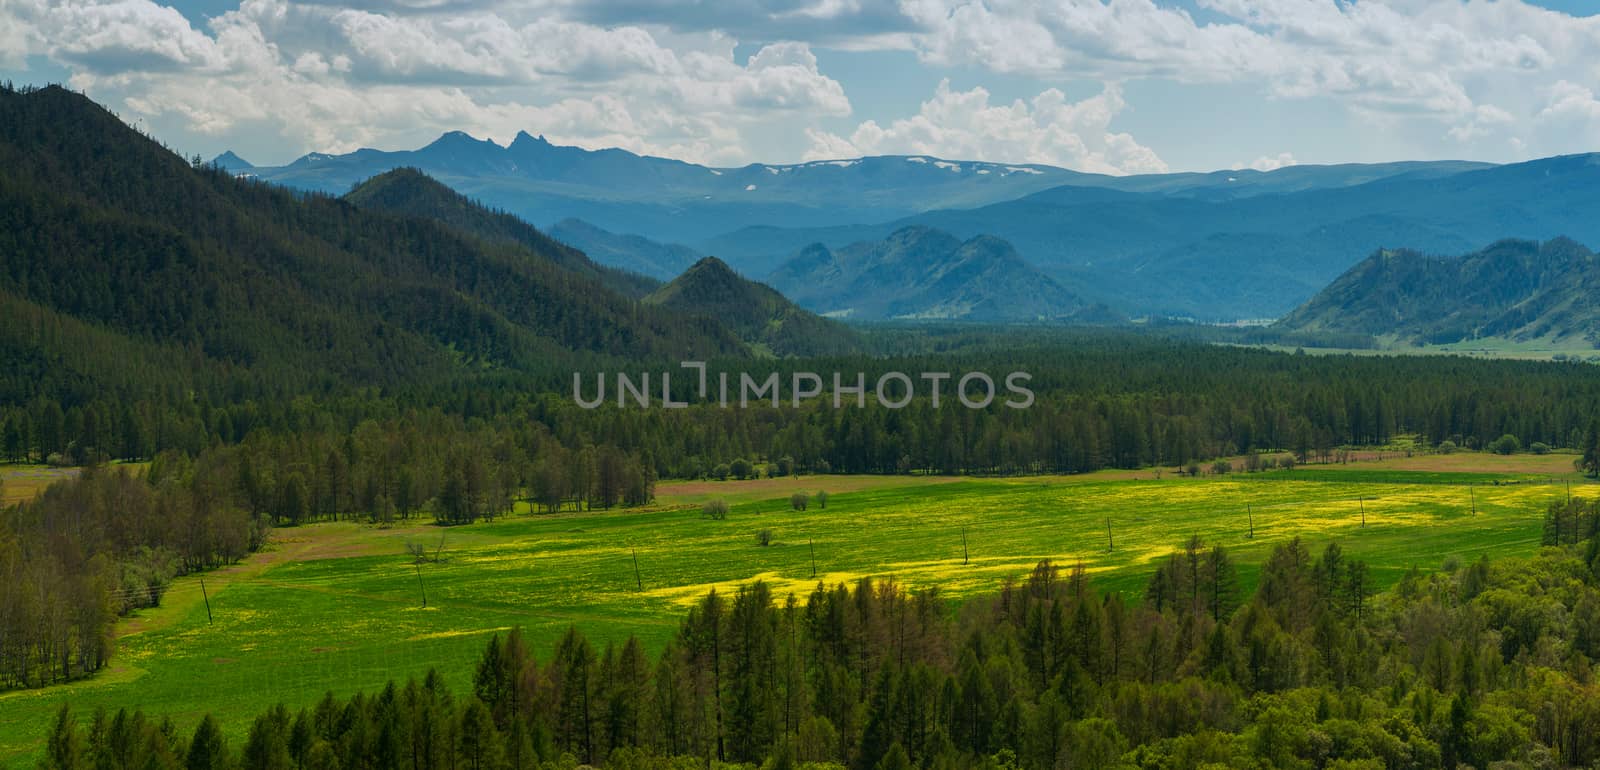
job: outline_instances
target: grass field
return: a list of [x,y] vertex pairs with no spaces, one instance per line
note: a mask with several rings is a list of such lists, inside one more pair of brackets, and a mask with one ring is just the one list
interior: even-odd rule
[[41,465],[0,465],[0,505],[9,505],[32,499],[54,482],[75,475],[78,469],[70,468],[57,468]]
[[[425,526],[382,529],[352,524],[326,524],[277,531],[269,550],[218,573],[178,581],[162,607],[123,622],[113,666],[92,680],[34,691],[0,693],[0,766],[31,765],[53,710],[67,699],[83,714],[98,706],[135,706],[175,716],[186,731],[204,710],[216,713],[235,740],[241,740],[247,718],[277,701],[307,706],[330,687],[344,694],[438,667],[461,692],[488,633],[524,626],[542,659],[559,634],[575,623],[599,643],[636,634],[654,650],[673,635],[687,605],[710,590],[762,577],[783,593],[867,575],[891,576],[912,586],[938,585],[955,596],[991,590],[1045,558],[1084,563],[1104,587],[1138,592],[1155,561],[1193,534],[1232,547],[1249,583],[1268,547],[1298,534],[1318,549],[1333,539],[1373,566],[1375,578],[1387,585],[1409,566],[1436,567],[1447,557],[1528,555],[1538,544],[1544,505],[1567,494],[1595,497],[1600,489],[1573,476],[1570,455],[1494,457],[1463,452],[1196,480],[1148,471],[1017,479],[828,477],[661,485],[658,504],[648,510],[518,517],[452,529]],[[787,499],[794,489],[829,491],[829,508],[790,512]],[[411,540],[442,550],[442,562],[416,568],[404,551]],[[724,522],[703,519],[698,504],[711,497],[727,499],[733,510]],[[757,547],[755,532],[772,529],[774,544]],[[967,533],[971,564],[962,564],[962,531]],[[1247,539],[1247,504],[1254,517],[1255,539]],[[1108,518],[1117,547],[1106,552]]]
[[1594,363],[1600,362],[1600,349],[1580,338],[1513,340],[1502,338],[1484,338],[1437,345],[1420,345],[1398,340],[1391,335],[1375,338],[1375,347],[1367,348],[1305,347],[1282,344],[1251,346],[1283,352],[1292,352],[1303,349],[1309,355],[1445,355],[1484,359],[1533,360],[1541,361],[1566,360]]

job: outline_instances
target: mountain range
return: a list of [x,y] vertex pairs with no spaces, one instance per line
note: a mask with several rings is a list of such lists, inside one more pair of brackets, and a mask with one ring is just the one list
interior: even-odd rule
[[[459,377],[508,372],[566,382],[575,368],[763,354],[784,348],[757,324],[763,311],[770,326],[832,325],[784,303],[749,304],[733,329],[718,309],[686,308],[653,279],[606,267],[509,215],[486,208],[413,169],[395,169],[365,181],[341,197],[302,194],[205,164],[191,164],[79,94],[57,87],[0,91],[0,319],[0,348],[8,365],[0,375],[0,397],[22,402],[44,386],[64,400],[115,390],[217,388],[259,399],[332,387],[447,387]],[[843,330],[831,336],[832,351],[853,351],[855,333]]]
[[834,250],[820,243],[806,247],[768,276],[771,284],[804,306],[830,316],[858,319],[887,319],[997,321],[1058,321],[1072,318],[1087,303],[1024,261],[1009,243],[992,236],[977,236],[965,241],[930,227],[913,226],[898,230],[882,240],[860,241]]
[[1594,348],[1600,341],[1600,257],[1574,240],[1559,238],[1544,242],[1505,239],[1482,250],[1456,257],[1431,256],[1412,250],[1378,250],[1276,324],[1276,329],[1293,332],[1360,334],[1416,345],[1445,344],[1486,338],[1563,343],[1578,340]]
[[957,164],[930,157],[888,157],[786,164],[752,164],[736,168],[715,168],[615,149],[589,150],[558,145],[522,132],[505,146],[451,131],[423,148],[407,151],[360,150],[342,155],[311,153],[281,167],[256,167],[229,153],[216,160],[232,172],[297,188],[339,194],[365,179],[397,167],[416,167],[477,200],[543,227],[573,217],[614,232],[635,233],[656,240],[694,243],[712,234],[755,224],[804,227],[858,220],[881,221],[915,213],[927,207],[967,207],[1011,199],[1088,176],[1053,167],[1028,164]]
[[562,238],[606,263],[665,281],[699,256],[716,255],[742,274],[765,277],[813,243],[835,250],[863,241],[881,241],[911,225],[941,230],[963,241],[987,234],[1010,243],[1020,258],[1087,303],[1103,303],[1129,315],[1223,320],[1278,317],[1299,305],[1361,258],[1380,248],[1411,248],[1430,253],[1466,253],[1506,237],[1542,240],[1564,235],[1595,243],[1600,222],[1587,214],[1600,202],[1600,164],[1590,155],[1557,157],[1501,166],[1463,161],[1398,162],[1112,177],[1046,166],[895,156],[715,168],[610,149],[563,147],[523,132],[505,146],[454,131],[415,151],[362,150],[342,155],[310,154],[282,167],[255,167],[230,154],[217,160],[233,172],[304,189],[342,192],[355,183],[397,166],[415,166],[475,200],[558,232]]

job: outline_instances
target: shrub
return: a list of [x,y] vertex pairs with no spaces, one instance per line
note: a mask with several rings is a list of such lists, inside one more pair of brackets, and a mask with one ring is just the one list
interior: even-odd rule
[[719,481],[723,481],[727,479],[731,472],[730,466],[725,463],[720,463],[713,467],[711,474],[713,478]]
[[762,529],[756,533],[756,541],[758,546],[762,547],[766,547],[770,545],[772,541],[772,531],[769,529]]
[[713,520],[722,520],[726,519],[729,511],[729,506],[727,502],[723,500],[710,500],[703,504],[702,509],[702,515]]
[[1551,450],[1550,446],[1542,442],[1534,442],[1529,446],[1529,450],[1534,454],[1539,455],[1549,454]]
[[1441,441],[1438,445],[1438,450],[1444,454],[1451,454],[1457,450],[1458,446],[1454,441],[1448,439]]
[[788,476],[794,474],[794,461],[791,456],[785,455],[778,459],[775,466],[775,475],[780,476]]
[[796,492],[791,495],[790,501],[792,509],[796,511],[806,511],[809,501],[809,496],[803,492]]
[[1509,434],[1505,434],[1488,445],[1488,449],[1497,454],[1504,455],[1508,455],[1520,452],[1522,447],[1519,439],[1513,435]]
[[752,477],[754,470],[752,465],[749,461],[742,458],[737,458],[729,466],[730,471],[735,478],[742,480]]
[[828,493],[825,491],[820,491],[816,494],[815,498],[820,508],[825,509],[827,508],[828,498]]
[[1223,460],[1218,460],[1211,465],[1211,472],[1215,475],[1224,475],[1229,473],[1234,469],[1229,461]]

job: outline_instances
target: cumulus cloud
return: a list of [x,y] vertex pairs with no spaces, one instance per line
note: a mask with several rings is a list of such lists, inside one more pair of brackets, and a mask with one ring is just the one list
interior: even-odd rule
[[1153,150],[1138,143],[1128,134],[1111,131],[1110,123],[1126,106],[1119,88],[1110,85],[1098,95],[1073,103],[1058,89],[1048,89],[1028,101],[1019,99],[1007,104],[990,104],[990,92],[980,87],[965,91],[952,90],[946,79],[915,116],[893,121],[887,128],[874,121],[861,122],[847,138],[821,131],[810,131],[812,146],[807,159],[824,159],[879,154],[926,154],[949,158],[1004,162],[1022,159],[1096,173],[1117,174],[1166,172],[1167,166]]
[[1594,83],[1592,63],[1600,53],[1600,17],[1574,17],[1514,0],[1411,0],[1347,2],[1328,0],[1196,0],[1199,6],[1223,18],[1203,24],[1185,10],[1144,0],[1057,0],[1045,4],[1004,0],[903,0],[903,8],[921,30],[912,39],[919,54],[928,62],[966,65],[1039,76],[1091,77],[1115,81],[1155,77],[1189,83],[1257,83],[1270,98],[1333,98],[1365,116],[1399,120],[1435,120],[1440,134],[1467,141],[1529,128],[1539,108],[1535,98],[1545,85],[1560,79]]
[[[1165,167],[1156,152],[1109,126],[1134,80],[1229,86],[1234,95],[1340,104],[1373,133],[1401,133],[1463,157],[1508,148],[1517,155],[1589,150],[1600,137],[1594,94],[1600,85],[1600,16],[1578,17],[1511,0],[1192,0],[1205,19],[1170,0],[743,0],[731,3],[687,3],[671,0],[246,0],[202,25],[158,0],[0,0],[0,64],[15,71],[40,55],[71,71],[73,84],[114,107],[168,120],[202,136],[272,131],[293,151],[414,142],[425,130],[458,129],[504,138],[522,128],[590,146],[602,142],[708,162],[745,162],[756,144],[820,156],[916,146],[951,156],[1049,162],[1120,173]],[[987,91],[940,91],[914,115],[829,134],[821,121],[851,114],[848,87],[825,72],[814,50],[909,51],[927,65],[1038,79],[1041,93],[1028,101],[992,105]],[[1105,93],[1075,104],[1045,86],[1062,82],[1099,82]],[[956,114],[977,109],[994,127]]]
[[1556,83],[1549,90],[1548,104],[1540,111],[1538,117],[1543,120],[1552,120],[1575,119],[1587,122],[1600,122],[1600,103],[1592,89],[1578,84],[1563,80]]
[[1264,155],[1257,158],[1249,164],[1239,164],[1235,167],[1246,167],[1259,171],[1271,171],[1298,164],[1292,153],[1288,152],[1282,152],[1273,157]]
[[30,49],[71,67],[73,85],[116,107],[147,117],[175,119],[196,135],[218,137],[246,131],[274,131],[298,151],[345,151],[363,146],[393,146],[453,128],[507,140],[524,128],[558,141],[589,146],[612,146],[706,162],[746,161],[745,133],[790,116],[846,116],[851,108],[842,86],[822,72],[807,43],[777,42],[737,61],[732,40],[713,35],[670,46],[642,26],[604,27],[542,15],[527,20],[486,11],[445,14],[401,12],[394,5],[360,8],[266,0],[247,0],[198,29],[175,10],[148,0],[0,0],[0,19],[9,36],[29,35]]
[[225,65],[226,56],[213,39],[196,31],[175,9],[145,0],[116,0],[103,3],[65,3],[33,6],[24,21],[42,32],[54,43],[49,50],[59,60],[103,71],[127,70],[166,71],[182,69],[216,71]]

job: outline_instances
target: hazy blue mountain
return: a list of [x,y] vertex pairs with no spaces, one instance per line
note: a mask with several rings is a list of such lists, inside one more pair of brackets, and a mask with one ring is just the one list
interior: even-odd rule
[[979,236],[965,241],[928,227],[906,227],[876,241],[863,241],[833,249],[816,243],[801,250],[768,277],[771,284],[803,306],[828,315],[856,319],[949,319],[995,321],[1065,320],[1086,307],[1085,302],[1021,258],[1008,242],[989,236]]
[[707,243],[734,265],[754,270],[814,242],[834,248],[863,239],[881,238],[909,224],[938,228],[962,239],[989,234],[1007,240],[1032,264],[1089,297],[1132,312],[1218,319],[1278,317],[1305,300],[1364,255],[1380,248],[1408,247],[1431,253],[1463,253],[1505,237],[1548,239],[1564,234],[1589,242],[1600,240],[1600,219],[1591,215],[1600,205],[1600,156],[1578,155],[1473,169],[1445,176],[1414,171],[1353,186],[1266,193],[1229,199],[1065,186],[1006,202],[971,209],[929,211],[881,225],[819,228],[748,228],[720,235]]
[[554,144],[522,132],[507,147],[452,131],[418,150],[392,152],[368,149],[337,155],[310,153],[282,167],[253,167],[250,171],[261,178],[296,188],[342,193],[361,181],[397,167],[415,167],[476,199],[540,226],[575,217],[612,232],[636,233],[657,241],[697,241],[745,225],[764,224],[805,227],[856,221],[883,221],[934,208],[972,206],[1012,199],[1066,182],[1097,177],[1043,165],[952,162],[930,157],[885,157],[779,165],[753,164],[736,168],[713,168],[616,149],[591,150]]
[[278,168],[252,167],[244,172],[287,185],[342,193],[354,183],[396,166],[415,166],[472,198],[539,225],[576,219],[608,233],[628,233],[659,244],[685,244],[675,262],[652,262],[662,253],[648,243],[596,239],[583,243],[607,261],[667,279],[690,253],[717,255],[744,274],[766,275],[813,242],[832,249],[885,238],[908,225],[931,227],[966,241],[984,234],[1009,242],[1026,262],[1085,298],[1134,314],[1188,316],[1209,320],[1277,317],[1298,305],[1360,258],[1379,248],[1412,248],[1431,253],[1464,253],[1505,237],[1546,239],[1565,234],[1593,243],[1600,234],[1600,219],[1588,215],[1600,201],[1600,168],[1591,156],[1569,156],[1501,166],[1458,161],[1292,166],[1268,172],[1245,170],[1110,177],[1044,166],[949,161],[928,156],[889,156],[795,164],[713,168],[614,149],[594,151],[556,145],[524,133],[505,147],[456,132],[414,151],[361,150],[343,155],[311,154]]
[[695,263],[703,255],[693,248],[679,244],[664,244],[636,235],[612,233],[582,220],[569,218],[561,221],[547,229],[551,237],[583,252],[596,262],[662,280],[670,280]]
[[835,321],[825,319],[798,306],[769,286],[742,277],[716,257],[706,257],[693,264],[682,274],[644,299],[645,304],[659,305],[681,314],[704,316],[728,328],[759,351],[781,356],[837,355],[858,352],[862,349],[862,340],[857,332]]
[[217,166],[225,170],[236,173],[252,171],[255,167],[250,163],[231,151],[227,151],[213,159],[212,163]]
[[506,147],[453,131],[417,150],[392,152],[366,149],[339,155],[311,153],[281,167],[252,167],[249,172],[267,180],[299,188],[342,193],[358,182],[397,167],[416,167],[475,199],[543,227],[573,217],[613,232],[638,234],[651,240],[705,245],[714,236],[748,226],[813,228],[888,222],[931,210],[975,208],[1015,199],[1063,185],[1213,200],[1294,190],[1347,186],[1398,175],[1437,176],[1483,165],[1455,162],[1293,167],[1272,172],[1236,171],[1119,177],[1082,173],[1045,165],[944,160],[930,156],[885,156],[788,164],[752,164],[735,168],[714,168],[614,149],[592,150],[557,145],[522,132]]
[[1275,325],[1285,331],[1355,333],[1414,343],[1437,344],[1488,337],[1522,340],[1535,339],[1600,341],[1600,257],[1573,240],[1560,238],[1541,243],[1524,240],[1502,240],[1483,250],[1458,257],[1437,257],[1410,250],[1381,249],[1355,266]]

